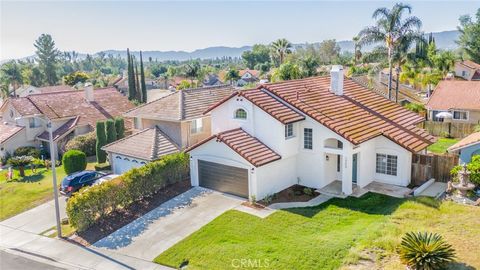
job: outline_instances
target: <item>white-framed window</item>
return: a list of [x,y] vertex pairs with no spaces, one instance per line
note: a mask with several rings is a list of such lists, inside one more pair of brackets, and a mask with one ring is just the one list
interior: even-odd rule
[[397,175],[397,171],[398,157],[395,155],[381,154],[377,153],[376,156],[376,172],[381,174],[385,174],[395,176]]
[[135,117],[134,120],[134,128],[137,129],[141,129],[141,119],[137,117]]
[[244,120],[247,119],[247,113],[244,109],[240,108],[236,110],[234,114],[234,118],[236,119],[240,119]]
[[288,139],[294,137],[294,130],[293,123],[291,123],[286,125],[285,126],[285,138]]
[[35,117],[31,117],[30,119],[29,117],[29,128],[37,128],[41,126],[41,124],[40,120],[36,119]]
[[313,149],[313,129],[311,128],[304,128],[304,149],[309,149],[309,150]]
[[458,120],[468,120],[468,112],[466,111],[453,111],[453,119]]
[[197,118],[199,119],[195,119],[190,122],[191,129],[191,133],[193,134],[200,133],[203,131],[203,119],[201,118]]

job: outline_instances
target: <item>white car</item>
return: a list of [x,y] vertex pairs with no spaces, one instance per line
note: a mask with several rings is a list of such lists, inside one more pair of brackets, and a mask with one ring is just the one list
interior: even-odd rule
[[120,176],[121,175],[115,174],[108,174],[110,175],[106,175],[96,180],[92,185],[93,186],[101,184],[101,183],[109,181],[114,179]]

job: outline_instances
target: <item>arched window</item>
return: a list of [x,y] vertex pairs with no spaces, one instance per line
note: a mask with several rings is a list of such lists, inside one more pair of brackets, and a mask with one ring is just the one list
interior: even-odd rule
[[126,161],[130,161],[130,159],[126,158],[123,159]]
[[138,161],[136,160],[132,160],[133,163],[138,163]]
[[240,108],[235,111],[235,113],[234,118],[237,119],[247,119],[247,113],[244,109]]

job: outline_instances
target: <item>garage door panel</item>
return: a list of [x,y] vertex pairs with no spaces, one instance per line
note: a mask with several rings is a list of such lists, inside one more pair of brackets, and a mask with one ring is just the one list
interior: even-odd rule
[[198,162],[199,174],[199,178],[200,186],[202,186],[223,192],[232,194],[244,197],[248,197],[248,170],[246,169],[230,166],[225,165],[217,163],[200,160]]

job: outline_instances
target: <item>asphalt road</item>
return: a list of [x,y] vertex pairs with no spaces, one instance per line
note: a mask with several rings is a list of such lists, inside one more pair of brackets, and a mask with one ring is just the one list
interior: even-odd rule
[[60,268],[28,259],[24,257],[12,254],[0,250],[0,269],[3,270],[27,270],[25,269],[32,270],[63,270]]

